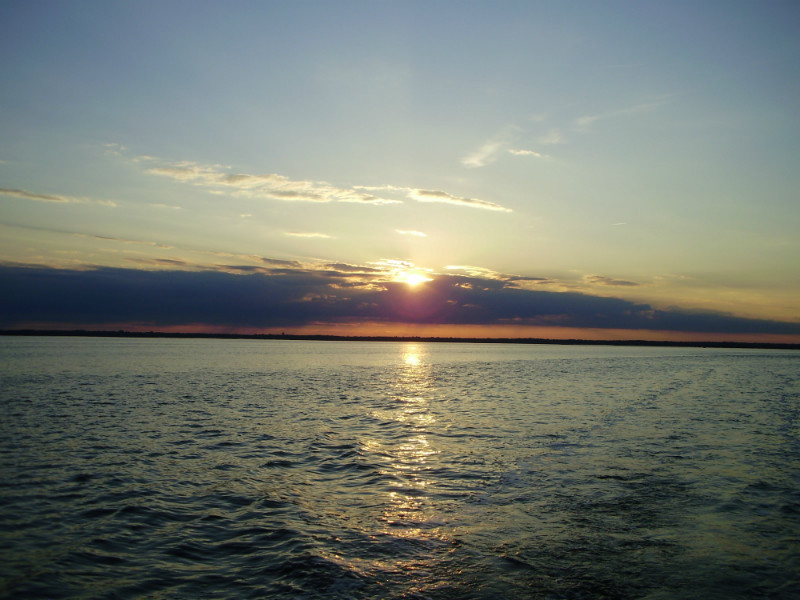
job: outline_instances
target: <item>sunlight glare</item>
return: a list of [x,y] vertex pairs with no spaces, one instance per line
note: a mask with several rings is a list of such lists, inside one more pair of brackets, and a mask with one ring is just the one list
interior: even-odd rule
[[407,271],[399,274],[397,280],[405,283],[411,287],[415,287],[421,284],[433,280],[424,274],[420,272],[416,271]]

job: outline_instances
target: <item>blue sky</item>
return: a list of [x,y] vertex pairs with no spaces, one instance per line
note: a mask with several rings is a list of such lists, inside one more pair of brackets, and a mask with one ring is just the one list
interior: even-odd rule
[[[800,319],[800,188],[799,8],[793,2],[339,2],[7,2],[0,5],[0,73],[0,261],[11,282],[34,266],[41,275],[56,269],[91,287],[80,273],[130,272],[132,282],[164,270],[225,275],[231,287],[244,286],[244,277],[290,278],[296,302],[346,302],[342,289],[389,291],[411,271],[430,280],[413,288],[419,302],[424,286],[465,284],[518,291],[519,304],[497,314],[486,296],[482,319],[441,315],[439,325],[516,328],[529,333],[546,326],[625,331],[625,323],[594,321],[567,311],[536,312],[538,294],[582,295],[606,307],[609,299],[676,314],[711,314],[708,331],[719,335],[719,317],[785,323],[784,330],[766,327],[763,334],[797,336]],[[57,324],[248,328],[248,320],[166,321],[155,307],[151,317],[104,310],[102,322],[55,309],[35,314],[7,307],[4,325]],[[305,304],[302,318],[277,324],[254,314],[251,327],[335,328],[360,323],[406,323],[408,313],[313,312]],[[652,330],[701,334],[702,324],[655,320]],[[309,288],[305,276],[332,271],[352,276]],[[755,334],[750,326],[731,326],[730,334]],[[642,321],[631,319],[630,328],[642,333]]]

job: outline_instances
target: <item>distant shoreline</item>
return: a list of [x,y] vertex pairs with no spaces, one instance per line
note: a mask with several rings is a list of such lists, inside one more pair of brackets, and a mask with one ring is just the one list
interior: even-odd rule
[[351,341],[374,342],[420,342],[443,343],[490,343],[556,345],[590,345],[670,347],[692,347],[760,349],[799,350],[800,344],[786,343],[674,341],[634,340],[594,340],[572,339],[522,338],[427,337],[421,336],[361,336],[270,334],[178,333],[151,331],[146,332],[77,330],[24,330],[0,330],[0,336],[15,336],[19,337],[34,336],[79,337],[202,339],[236,339],[302,341]]

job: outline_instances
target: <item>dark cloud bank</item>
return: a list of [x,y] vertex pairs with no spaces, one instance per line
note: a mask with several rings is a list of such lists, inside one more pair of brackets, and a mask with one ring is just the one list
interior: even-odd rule
[[459,276],[438,276],[421,288],[411,289],[406,284],[390,282],[373,283],[368,268],[359,273],[330,264],[328,270],[280,268],[235,274],[223,271],[156,271],[110,268],[75,270],[12,266],[0,267],[0,327],[7,329],[23,327],[31,323],[91,326],[120,323],[148,324],[154,328],[202,324],[217,328],[243,328],[264,329],[305,325],[311,323],[394,322],[428,324],[508,324],[617,329],[642,329],[681,332],[751,334],[800,334],[800,324],[743,318],[720,313],[679,310],[657,310],[648,305],[620,299],[569,292],[532,291],[516,287],[514,282]]

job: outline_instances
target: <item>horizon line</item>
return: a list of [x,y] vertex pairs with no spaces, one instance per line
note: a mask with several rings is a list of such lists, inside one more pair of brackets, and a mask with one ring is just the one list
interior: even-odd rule
[[269,333],[257,334],[233,333],[142,331],[114,330],[89,330],[83,329],[63,330],[12,329],[0,331],[0,336],[33,337],[37,336],[50,337],[107,337],[158,338],[276,340],[293,341],[353,341],[376,342],[476,343],[540,344],[545,345],[603,345],[626,346],[677,347],[690,347],[800,350],[800,343],[721,341],[655,340],[633,339],[620,340],[564,339],[524,337],[452,337],[430,336],[375,336],[353,335]]

